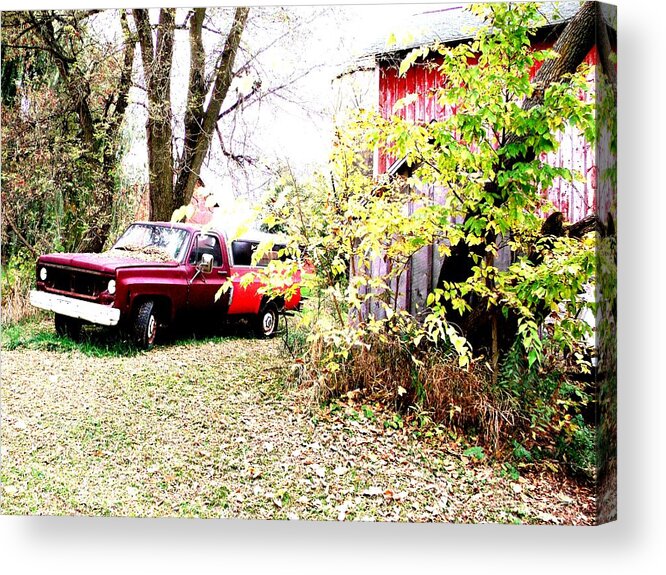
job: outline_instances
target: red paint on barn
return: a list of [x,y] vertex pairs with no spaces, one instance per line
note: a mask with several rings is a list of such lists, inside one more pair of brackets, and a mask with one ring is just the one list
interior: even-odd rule
[[[383,117],[397,116],[415,123],[426,124],[432,121],[446,117],[456,111],[450,106],[442,107],[434,96],[441,85],[441,78],[437,69],[442,60],[437,56],[411,66],[403,77],[398,74],[398,64],[390,64],[385,61],[379,61],[379,110]],[[593,148],[577,130],[569,128],[558,137],[560,145],[556,152],[548,154],[545,159],[552,165],[571,169],[583,175],[585,181],[571,182],[558,178],[551,188],[544,193],[554,205],[556,210],[562,211],[569,221],[575,221],[594,212],[596,192],[596,171]],[[376,167],[378,175],[384,173],[397,158],[380,151]],[[393,109],[398,101],[412,94],[416,95],[415,101],[398,110]],[[592,66],[597,64],[597,51],[594,47],[586,58],[586,63]],[[534,50],[552,48],[552,43],[535,43]],[[537,62],[532,70],[532,77],[543,63]],[[589,82],[594,86],[594,67],[592,67]],[[585,97],[594,98],[594,94],[589,94]]]

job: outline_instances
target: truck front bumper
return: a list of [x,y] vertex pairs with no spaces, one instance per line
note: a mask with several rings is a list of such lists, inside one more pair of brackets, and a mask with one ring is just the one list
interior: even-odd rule
[[69,297],[36,290],[31,290],[30,295],[30,304],[38,308],[50,311],[66,316],[81,319],[96,324],[108,326],[114,326],[118,324],[120,317],[120,310],[109,306],[80,300]]

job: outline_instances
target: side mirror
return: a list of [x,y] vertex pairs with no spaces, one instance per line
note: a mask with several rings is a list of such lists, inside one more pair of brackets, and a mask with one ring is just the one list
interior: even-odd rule
[[212,255],[207,253],[201,255],[201,259],[197,265],[197,269],[202,273],[210,273],[213,268],[214,259]]

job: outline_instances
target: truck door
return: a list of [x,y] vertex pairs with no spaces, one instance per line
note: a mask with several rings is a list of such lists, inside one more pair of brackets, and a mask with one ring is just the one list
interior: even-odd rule
[[[216,294],[226,281],[229,274],[229,266],[226,251],[222,249],[220,238],[216,234],[210,233],[208,234],[198,234],[194,239],[187,262],[188,281],[189,285],[188,294],[188,310],[192,312],[199,312],[218,316],[226,313],[228,308],[229,294],[224,292],[219,299],[215,301]],[[213,266],[210,272],[202,271],[197,267],[205,253],[213,256]]]

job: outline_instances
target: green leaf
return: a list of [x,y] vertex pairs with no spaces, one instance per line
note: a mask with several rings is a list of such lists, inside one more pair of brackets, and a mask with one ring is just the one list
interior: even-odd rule
[[467,449],[462,454],[468,457],[471,457],[479,461],[485,459],[485,453],[483,448],[478,446],[474,446]]

